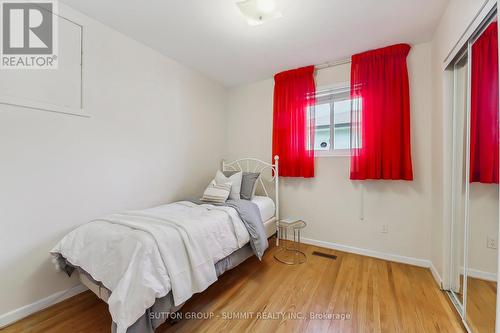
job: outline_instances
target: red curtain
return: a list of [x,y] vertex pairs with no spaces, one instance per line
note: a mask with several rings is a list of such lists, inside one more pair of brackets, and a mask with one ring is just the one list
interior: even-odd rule
[[314,114],[315,94],[314,65],[293,70],[282,72],[275,75],[273,126],[273,155],[279,155],[279,175],[286,177],[314,177]]
[[352,57],[351,74],[351,97],[352,101],[351,122],[351,168],[350,179],[355,180],[378,179],[392,179],[413,180],[410,138],[410,107],[409,84],[406,59],[411,47],[405,43],[395,45],[358,54]]
[[492,22],[472,46],[471,83],[471,116],[470,151],[470,182],[493,183],[499,183],[499,88],[498,47],[498,41],[497,22]]

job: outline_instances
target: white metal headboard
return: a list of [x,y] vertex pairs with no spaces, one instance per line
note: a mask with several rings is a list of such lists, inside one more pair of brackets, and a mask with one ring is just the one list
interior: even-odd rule
[[[260,173],[261,175],[258,180],[262,190],[266,196],[274,200],[275,204],[275,213],[276,221],[279,221],[279,179],[278,175],[279,167],[279,157],[277,154],[274,158],[274,164],[269,163],[255,158],[244,158],[236,160],[230,162],[222,161],[222,171],[236,171]],[[274,187],[275,195],[274,199],[270,196],[265,184],[268,183],[274,183]]]

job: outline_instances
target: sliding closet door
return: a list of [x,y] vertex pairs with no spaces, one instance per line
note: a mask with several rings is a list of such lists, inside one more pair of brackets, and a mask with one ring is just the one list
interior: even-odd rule
[[499,228],[499,82],[498,29],[496,7],[482,21],[447,69],[453,73],[453,145],[451,233],[451,251],[449,271],[449,294],[469,330],[476,333],[495,332],[496,319],[498,239]]
[[451,282],[451,291],[463,316],[464,294],[465,283],[464,283],[466,218],[467,212],[467,198],[468,194],[467,189],[467,143],[468,141],[466,127],[467,129],[468,73],[468,61],[467,52],[464,52],[462,56],[458,58],[453,66],[454,84],[453,145],[452,195],[452,249]]
[[499,209],[498,164],[499,115],[498,82],[498,39],[497,22],[487,23],[480,33],[470,44],[469,50],[470,58],[470,123],[469,128],[470,172],[468,176],[469,186],[469,208],[467,248],[466,281],[466,321],[470,329],[474,332],[495,332],[495,327],[497,286],[496,282]]

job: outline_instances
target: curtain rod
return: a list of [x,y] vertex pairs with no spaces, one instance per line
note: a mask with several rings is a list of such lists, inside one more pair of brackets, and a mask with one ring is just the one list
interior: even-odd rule
[[345,64],[351,63],[351,58],[346,58],[338,60],[323,63],[321,64],[315,65],[315,69],[319,70],[331,67],[333,67]]

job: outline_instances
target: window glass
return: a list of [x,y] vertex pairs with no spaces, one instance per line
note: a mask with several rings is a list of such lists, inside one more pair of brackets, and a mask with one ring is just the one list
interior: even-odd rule
[[322,150],[326,151],[330,150],[330,128],[328,127],[326,128],[316,128],[315,133],[315,150]]
[[351,100],[349,99],[344,100],[335,101],[334,104],[334,122],[336,125],[339,124],[348,124],[350,123],[351,105]]
[[315,135],[314,150],[322,150],[326,151],[330,150],[330,146],[331,126],[330,128],[331,120],[331,103],[318,103],[315,107]]
[[330,108],[330,103],[325,103],[321,104],[316,104],[314,112],[315,114],[315,125],[318,126],[329,126],[330,124],[330,113],[331,115]]
[[[342,89],[329,91],[323,91],[316,97],[315,114],[314,149],[317,151],[343,152],[351,148],[351,101],[348,90]],[[353,106],[355,111],[361,110],[361,100],[356,100]],[[361,138],[354,138],[353,144],[359,149]],[[354,121],[360,121],[359,117],[355,116]]]
[[345,100],[334,101],[334,145],[333,149],[350,149],[350,134],[351,102],[350,98]]

